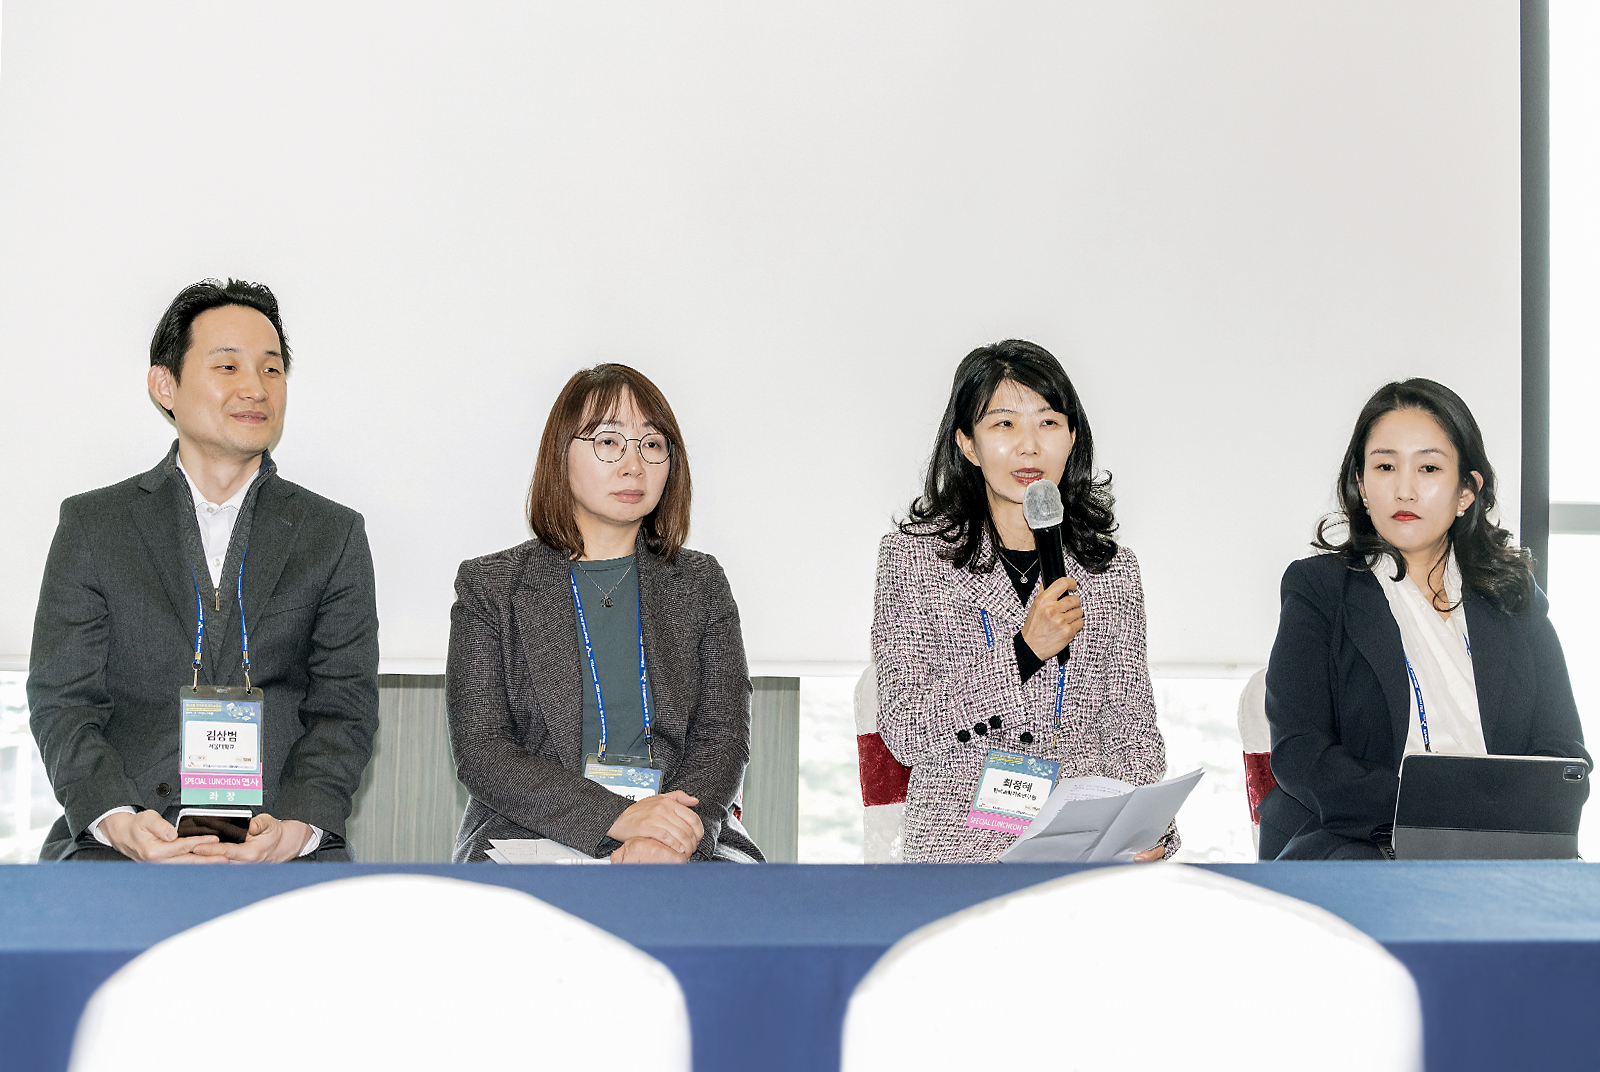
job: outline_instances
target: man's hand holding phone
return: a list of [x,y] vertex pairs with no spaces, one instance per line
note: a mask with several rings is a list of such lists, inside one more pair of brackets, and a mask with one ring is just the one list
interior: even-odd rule
[[113,848],[133,860],[145,862],[180,863],[207,863],[226,862],[226,858],[197,851],[216,847],[219,839],[214,833],[180,837],[176,829],[156,810],[145,810],[136,813],[118,812],[108,815],[100,822],[99,829],[110,841]]
[[279,820],[267,813],[259,813],[250,820],[247,836],[243,842],[234,844],[216,843],[200,847],[196,853],[235,863],[286,862],[298,857],[309,841],[312,833],[309,824],[295,820]]

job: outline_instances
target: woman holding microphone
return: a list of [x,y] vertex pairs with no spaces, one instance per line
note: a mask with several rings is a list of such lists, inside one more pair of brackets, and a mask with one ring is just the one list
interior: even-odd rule
[[1337,489],[1340,511],[1320,524],[1313,545],[1325,553],[1290,564],[1282,580],[1280,625],[1267,670],[1266,697],[1276,786],[1260,803],[1262,859],[1388,859],[1402,757],[1415,751],[1588,758],[1561,647],[1530,569],[1530,558],[1493,519],[1497,483],[1476,421],[1464,401],[1446,386],[1419,378],[1384,385],[1362,407],[1341,466]]
[[622,863],[725,859],[750,862],[762,857],[730,811],[748,759],[750,687],[737,608],[716,559],[682,547],[689,527],[691,482],[687,454],[673,411],[654,383],[627,365],[605,364],[574,374],[557,398],[544,428],[528,502],[528,519],[537,539],[463,564],[457,576],[447,667],[448,716],[458,776],[472,795],[455,842],[454,861],[484,861],[492,839],[550,838],[578,851]]
[[[974,798],[992,749],[1059,767],[1059,778],[1101,775],[1138,785],[1158,781],[1165,770],[1164,742],[1157,728],[1145,652],[1145,619],[1138,567],[1131,550],[1117,547],[1109,479],[1096,477],[1091,430],[1071,381],[1051,353],[1030,342],[1012,340],[975,349],[958,366],[921,495],[904,522],[880,544],[872,641],[878,681],[878,731],[892,755],[911,770],[902,825],[906,861],[992,861],[1016,841],[1016,834],[975,819]],[[1044,478],[1058,484],[1067,516],[1062,526],[1066,575],[1040,592],[1040,556],[1022,508],[1027,486]],[[1175,837],[1169,837],[1137,858],[1156,859],[1176,851]]]

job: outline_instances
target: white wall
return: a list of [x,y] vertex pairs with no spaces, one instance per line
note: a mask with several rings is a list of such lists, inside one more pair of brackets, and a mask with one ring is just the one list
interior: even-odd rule
[[1600,441],[1594,426],[1595,399],[1600,396],[1600,277],[1600,63],[1600,5],[1587,0],[1555,0],[1550,9],[1551,382],[1551,500],[1600,502]]
[[1505,482],[1503,516],[1518,515],[1518,29],[1515,3],[1412,2],[744,3],[7,3],[0,69],[0,485],[0,654],[24,653],[58,500],[152,466],[172,435],[143,393],[148,337],[163,306],[188,281],[227,273],[270,283],[280,296],[296,358],[281,473],[365,512],[376,556],[386,659],[442,657],[455,564],[526,538],[521,509],[538,434],[556,388],[582,363],[633,362],[665,388],[687,433],[697,486],[693,545],[720,556],[739,599],[753,660],[865,660],[877,539],[916,489],[956,361],[975,344],[1029,336],[1056,351],[1078,383],[1118,494],[1124,539],[1143,561],[1155,660],[1261,663],[1275,629],[1277,577],[1305,548],[1359,402],[1385,378],[1426,373],[1455,386],[1476,409]]

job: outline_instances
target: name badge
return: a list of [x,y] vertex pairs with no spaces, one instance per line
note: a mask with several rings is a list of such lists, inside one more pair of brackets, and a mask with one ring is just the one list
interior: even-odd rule
[[261,740],[264,693],[258,688],[201,686],[179,688],[181,749],[180,760],[181,804],[209,804],[259,805],[263,804]]
[[1053,788],[1060,768],[1060,762],[1037,759],[1023,754],[991,749],[988,753],[966,826],[1017,834],[1024,832],[1038,814]]
[[636,801],[655,795],[660,791],[662,772],[633,757],[609,757],[602,762],[596,754],[585,758],[584,777],[630,800]]

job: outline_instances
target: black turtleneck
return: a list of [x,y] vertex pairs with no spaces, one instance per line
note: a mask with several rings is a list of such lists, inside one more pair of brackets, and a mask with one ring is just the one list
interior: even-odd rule
[[[1036,551],[1021,551],[1000,547],[999,552],[1003,560],[996,565],[1007,575],[1017,595],[1020,604],[1026,607],[1031,596],[1038,584],[1039,574],[1038,568],[1039,558]],[[1044,664],[1028,645],[1019,631],[1013,638],[1013,645],[1018,667],[1020,681],[1025,684]]]

